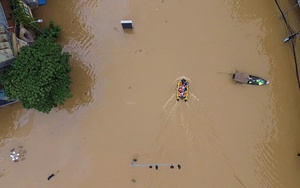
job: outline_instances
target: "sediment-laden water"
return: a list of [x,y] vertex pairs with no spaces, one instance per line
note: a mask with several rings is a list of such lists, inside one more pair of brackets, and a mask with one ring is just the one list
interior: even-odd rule
[[[127,1],[77,0],[62,1],[52,0],[45,5],[33,10],[36,19],[40,18],[45,19],[41,26],[45,26],[52,20],[63,28],[59,41],[64,45],[64,50],[72,53],[72,92],[74,97],[67,101],[65,105],[46,114],[23,109],[20,103],[0,109],[1,122],[0,135],[0,187],[104,187],[108,188],[145,187],[214,188],[225,187],[298,188],[300,183],[300,158],[296,156],[300,149],[299,127],[300,117],[300,100],[290,44],[282,43],[287,34],[285,26],[274,1],[219,0],[215,1],[177,0],[141,1],[131,0]],[[270,81],[269,85],[259,87],[234,83],[230,75],[236,70],[242,71],[260,76]],[[190,81],[190,90],[188,102],[177,101],[175,96],[177,80],[183,77]],[[26,150],[25,159],[15,163],[9,158],[10,150],[20,146]],[[125,19],[133,20],[134,30],[124,31],[119,22]],[[167,164],[156,169],[147,167],[147,164]],[[134,164],[138,164],[143,166],[131,166],[133,158],[137,160]],[[168,164],[182,167],[171,169]],[[291,2],[280,2],[287,6]]]

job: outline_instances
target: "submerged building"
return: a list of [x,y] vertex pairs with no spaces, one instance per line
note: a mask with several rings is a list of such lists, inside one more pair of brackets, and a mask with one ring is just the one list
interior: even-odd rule
[[[21,23],[16,23],[12,18],[12,8],[9,0],[0,0],[0,71],[2,71],[6,68],[12,65],[13,61],[18,55],[22,46],[28,45],[34,41],[33,33],[24,28]],[[24,8],[25,16],[33,18],[32,11],[31,13],[31,8],[46,4],[46,0],[27,0],[25,1],[19,0],[19,7]],[[5,90],[0,82],[0,107],[17,102],[16,100],[12,100],[8,98],[5,94]]]

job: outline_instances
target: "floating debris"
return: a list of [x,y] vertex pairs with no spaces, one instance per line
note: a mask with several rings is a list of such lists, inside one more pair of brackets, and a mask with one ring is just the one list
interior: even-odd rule
[[48,176],[47,181],[48,179],[48,181],[56,175],[52,174],[50,174],[52,175]]
[[12,149],[10,154],[10,158],[11,158],[13,162],[20,162],[18,161],[23,160],[25,159],[25,155],[27,152],[27,151],[23,149],[23,146],[19,146],[17,149],[15,148]]
[[179,164],[177,165],[179,170],[181,169],[181,165]]
[[55,174],[52,173],[52,174],[48,176],[47,180],[49,181],[51,179],[61,171],[57,170]]
[[18,162],[19,160],[19,158],[20,154],[13,151],[10,155],[11,159],[15,162]]
[[133,29],[133,24],[132,20],[121,20],[121,24],[123,29]]
[[[171,168],[169,169],[174,169],[174,163],[172,164],[136,164],[137,160],[138,159],[133,159],[131,165],[133,167],[149,167],[151,170],[154,166],[157,171],[159,167],[160,166],[168,166]],[[176,164],[176,165],[179,170],[181,169],[181,165],[180,164]]]

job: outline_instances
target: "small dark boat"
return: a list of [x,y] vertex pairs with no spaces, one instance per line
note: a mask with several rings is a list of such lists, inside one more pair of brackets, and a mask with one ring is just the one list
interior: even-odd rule
[[233,79],[237,82],[245,84],[254,85],[264,85],[269,84],[269,81],[266,80],[262,78],[255,76],[245,73],[236,71],[233,75]]
[[183,79],[182,79],[178,82],[177,86],[177,90],[176,99],[177,101],[182,100],[184,100],[186,102],[188,98],[189,86],[189,84],[187,80]]

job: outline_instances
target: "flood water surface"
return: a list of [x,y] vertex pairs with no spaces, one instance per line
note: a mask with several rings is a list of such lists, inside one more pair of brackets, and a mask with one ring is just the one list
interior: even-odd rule
[[[161,0],[148,2],[132,0],[127,1],[75,0],[65,1],[53,0],[33,11],[35,18],[43,18],[45,27],[51,19],[63,28],[59,41],[64,45],[64,50],[71,53],[72,77],[73,82],[71,87],[74,97],[66,102],[64,106],[53,110],[48,114],[23,109],[19,103],[1,109],[0,187],[105,187],[109,188],[150,187],[206,188],[225,187],[297,188],[300,183],[300,158],[296,156],[300,149],[299,127],[300,117],[299,93],[290,46],[282,42],[286,32],[278,10],[274,2],[224,0],[199,2],[195,0],[177,1]],[[269,80],[270,84],[266,86],[252,86],[233,83],[231,74],[236,70],[247,72]],[[190,84],[189,100],[176,102],[175,89],[179,78],[186,78]],[[15,163],[9,158],[10,150],[20,146],[26,150],[25,159]],[[123,31],[120,20],[133,19],[134,30]],[[46,180],[51,174],[55,175],[50,180]],[[159,164],[156,171],[154,164]]]

